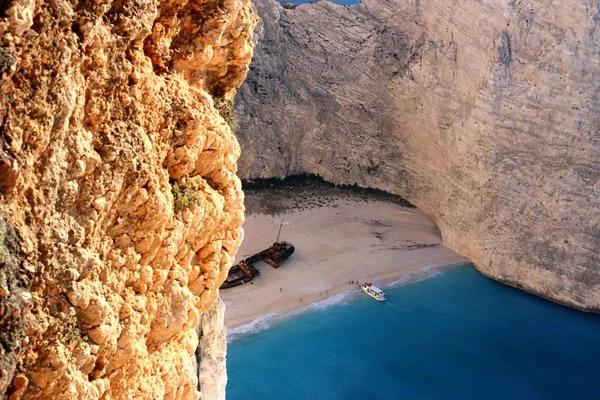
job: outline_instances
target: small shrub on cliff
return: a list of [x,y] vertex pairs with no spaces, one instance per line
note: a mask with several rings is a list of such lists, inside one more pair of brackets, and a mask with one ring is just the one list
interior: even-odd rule
[[73,342],[80,343],[84,342],[88,340],[88,336],[83,332],[81,330],[78,326],[77,322],[77,318],[74,314],[67,322],[64,326],[65,328],[62,332],[63,336],[67,339],[68,342]]
[[197,203],[197,199],[195,193],[191,188],[184,184],[180,187],[176,181],[172,186],[172,192],[174,199],[174,211],[178,212],[188,208],[193,204]]
[[233,101],[232,99],[226,100],[221,97],[215,97],[214,102],[215,106],[221,115],[227,123],[232,131],[235,131],[235,111]]
[[284,9],[289,9],[287,10],[295,9],[298,5],[299,4],[294,4],[289,1],[289,0],[281,0],[281,4]]

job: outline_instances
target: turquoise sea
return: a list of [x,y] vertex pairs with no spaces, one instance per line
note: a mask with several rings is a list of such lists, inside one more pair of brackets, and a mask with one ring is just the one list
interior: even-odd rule
[[279,316],[231,333],[227,361],[229,381],[227,388],[227,400],[258,399],[264,400],[375,399],[600,399],[600,315],[581,313],[541,299],[485,278],[470,265],[439,270],[427,269],[385,289],[389,300],[381,304],[359,293],[341,295],[312,307],[310,311],[291,316],[268,327],[271,322],[286,318]]

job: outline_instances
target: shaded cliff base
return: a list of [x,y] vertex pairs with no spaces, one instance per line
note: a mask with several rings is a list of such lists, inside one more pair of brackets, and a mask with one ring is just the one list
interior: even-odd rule
[[245,205],[247,214],[263,214],[274,215],[295,210],[303,210],[331,205],[337,199],[344,199],[362,202],[374,201],[395,204],[401,207],[414,208],[412,204],[401,197],[381,190],[361,187],[357,185],[338,185],[328,182],[318,175],[310,174],[300,174],[289,176],[283,179],[274,178],[264,179],[242,180],[242,187],[245,194]]
[[527,284],[524,284],[514,279],[497,277],[488,273],[483,269],[479,268],[474,264],[475,268],[485,277],[520,290],[532,295],[554,303],[564,307],[587,313],[596,314],[600,314],[600,309],[591,306],[587,307],[581,306],[581,303],[576,303],[561,297],[559,293],[548,291],[544,291],[534,286],[534,287]]
[[[445,265],[467,262],[465,258],[442,246],[440,233],[433,221],[418,209],[400,206],[398,197],[376,192],[336,187],[313,177],[295,177],[291,180],[270,183],[260,182],[260,188],[246,191],[247,216],[244,224],[245,236],[237,256],[237,260],[268,247],[276,237],[281,221],[283,225],[280,240],[292,241],[297,251],[277,270],[263,263],[257,263],[261,273],[253,282],[219,292],[226,305],[225,323],[228,328],[236,328],[271,314],[277,314],[299,309],[347,291],[358,289],[351,281],[373,281],[380,284],[397,280],[404,275],[431,265]],[[300,207],[293,208],[297,201]]]
[[2,393],[21,393],[26,385],[27,378],[19,372],[18,367],[20,352],[30,343],[27,335],[28,325],[31,319],[32,297],[29,291],[33,274],[18,262],[17,233],[7,217],[0,210],[0,343],[0,399]]
[[[367,188],[356,185],[340,185],[329,182],[317,175],[311,174],[290,175],[283,179],[275,178],[246,180],[242,181],[245,198],[246,212],[248,216],[245,228],[245,243],[238,253],[238,259],[252,252],[248,248],[248,242],[257,240],[250,237],[258,232],[259,244],[255,245],[257,251],[275,240],[279,226],[277,221],[284,221],[282,239],[294,242],[294,238],[284,239],[289,224],[294,224],[287,218],[314,218],[314,215],[326,215],[328,211],[316,211],[320,208],[338,213],[354,213],[357,204],[372,204],[364,208],[370,213],[369,207],[382,207],[373,204],[378,203],[399,206],[388,209],[389,215],[415,208],[411,203],[399,196],[382,190]],[[484,269],[473,263],[482,274],[488,278],[524,291],[544,299],[579,311],[597,313],[598,309],[591,307],[581,307],[581,303],[574,303],[560,297],[558,293],[545,292],[535,286],[535,281],[527,280],[533,282],[534,286],[524,284],[514,279],[499,277],[489,273]],[[431,221],[440,240],[436,246],[443,246],[439,228]],[[410,271],[404,269],[401,274],[390,270],[390,276],[395,277]],[[256,228],[259,223],[263,223],[270,228]],[[331,223],[331,224],[344,223],[340,219]],[[416,210],[418,214],[423,214],[421,210]],[[347,208],[350,203],[356,205]],[[252,320],[248,316],[244,321]],[[294,301],[298,301],[300,297],[296,297]],[[292,308],[297,305],[292,303]]]

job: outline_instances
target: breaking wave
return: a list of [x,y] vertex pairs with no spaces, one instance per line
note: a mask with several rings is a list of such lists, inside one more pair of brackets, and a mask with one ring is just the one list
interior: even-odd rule
[[326,309],[338,305],[347,303],[357,297],[359,291],[345,291],[326,298],[326,299],[287,311],[278,313],[271,313],[260,317],[249,323],[236,328],[228,329],[227,340],[229,342],[266,330],[275,325],[285,321],[295,316],[308,312]]
[[[345,291],[334,295],[323,300],[287,311],[278,313],[272,313],[262,316],[247,324],[232,329],[228,329],[227,340],[229,342],[266,330],[295,316],[305,313],[325,309],[349,302],[359,297],[360,290],[355,290],[351,291]],[[435,265],[427,266],[404,275],[399,279],[383,286],[390,289],[410,284],[417,283],[430,278],[440,275],[451,268],[468,265],[464,263],[447,265]]]
[[417,283],[422,281],[433,277],[438,276],[446,272],[450,269],[461,267],[468,265],[467,263],[460,263],[445,265],[432,265],[424,267],[401,276],[398,280],[392,282],[384,286],[386,288],[395,288],[411,284]]

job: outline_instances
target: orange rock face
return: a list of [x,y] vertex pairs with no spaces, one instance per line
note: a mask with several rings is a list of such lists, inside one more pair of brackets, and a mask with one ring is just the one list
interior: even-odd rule
[[69,2],[65,0],[13,0],[0,12],[0,158],[2,199],[0,205],[3,264],[12,266],[0,272],[1,339],[11,350],[1,354],[0,394],[32,399],[65,398],[73,399],[120,398],[161,399],[198,398],[196,367],[193,361],[198,342],[196,330],[202,314],[212,306],[242,238],[243,196],[236,172],[239,147],[229,126],[215,107],[214,99],[229,101],[246,75],[253,49],[251,33],[257,21],[248,0],[205,1],[187,0],[159,1],[154,0]]

